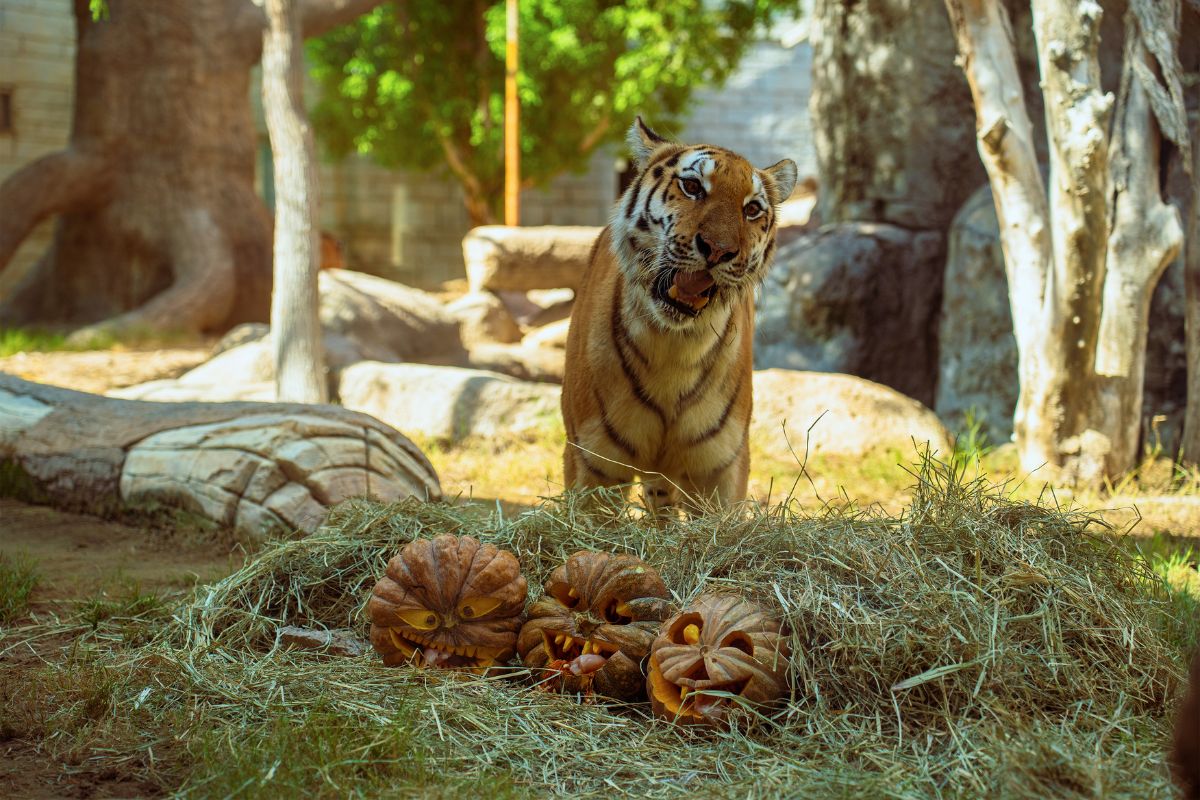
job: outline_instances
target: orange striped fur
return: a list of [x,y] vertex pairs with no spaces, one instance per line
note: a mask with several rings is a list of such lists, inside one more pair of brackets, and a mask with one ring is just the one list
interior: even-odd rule
[[564,456],[565,483],[570,489],[625,484],[641,475],[648,505],[654,508],[681,503],[676,486],[694,498],[727,504],[745,498],[749,465],[748,430],[752,403],[751,388],[754,291],[766,274],[775,248],[776,206],[790,195],[796,181],[796,165],[788,159],[761,170],[730,150],[708,145],[685,146],[662,139],[637,119],[628,139],[638,161],[640,173],[615,207],[610,225],[600,234],[576,297],[568,338],[562,404],[567,440]]

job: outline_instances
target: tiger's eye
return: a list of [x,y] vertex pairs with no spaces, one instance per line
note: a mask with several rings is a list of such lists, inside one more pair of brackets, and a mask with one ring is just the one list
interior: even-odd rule
[[698,180],[691,178],[684,178],[680,181],[683,189],[688,195],[694,197],[700,195],[703,191],[703,186]]
[[762,214],[764,210],[761,204],[757,201],[753,201],[744,207],[744,213],[747,218],[751,220],[758,218]]

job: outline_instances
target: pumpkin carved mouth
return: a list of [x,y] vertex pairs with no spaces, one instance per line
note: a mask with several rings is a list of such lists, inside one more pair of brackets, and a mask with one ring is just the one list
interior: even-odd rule
[[679,679],[678,683],[669,682],[655,663],[651,664],[648,683],[654,699],[658,701],[669,714],[679,717],[690,717],[700,721],[720,722],[729,708],[748,686],[749,679],[721,681],[710,679],[702,661],[689,673],[689,677]]
[[589,638],[577,637],[568,632],[543,629],[542,633],[544,649],[551,663],[557,664],[577,676],[589,675],[603,668],[610,657],[619,651],[619,647],[607,642]]
[[500,651],[491,648],[449,645],[407,630],[390,626],[388,633],[392,643],[408,658],[416,662],[417,666],[447,668],[466,668],[482,673],[495,663]]

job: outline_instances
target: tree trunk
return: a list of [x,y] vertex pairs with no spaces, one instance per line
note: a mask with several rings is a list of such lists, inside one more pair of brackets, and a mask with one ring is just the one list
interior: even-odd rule
[[[1162,203],[1158,177],[1160,133],[1155,120],[1177,111],[1160,99],[1150,102],[1145,82],[1147,55],[1138,24],[1129,27],[1121,104],[1110,150],[1106,132],[1113,98],[1102,91],[1098,50],[1102,10],[1098,4],[1034,0],[1033,13],[1045,105],[1050,166],[1049,199],[1044,195],[1013,49],[1011,26],[1003,6],[995,0],[946,0],[976,107],[979,148],[993,188],[1008,276],[1021,386],[1014,423],[1022,466],[1030,471],[1048,466],[1048,478],[1093,484],[1131,469],[1137,454],[1148,310],[1154,286],[1179,245],[1178,215]],[[1178,71],[1167,13],[1157,11],[1157,66],[1168,84]]]
[[[1186,239],[1186,250],[1184,266],[1186,293],[1185,306],[1186,310],[1187,386],[1187,404],[1182,449],[1183,459],[1192,464],[1200,464],[1200,143],[1197,136],[1193,136],[1192,196],[1190,226]],[[1200,125],[1193,125],[1192,132],[1200,132]]]
[[434,501],[442,496],[437,476],[424,454],[403,435],[370,416],[335,406],[255,403],[157,403],[113,399],[32,383],[0,374],[0,462],[18,468],[30,499],[73,510],[104,514],[132,505],[160,504],[181,507],[255,538],[270,527],[313,531],[324,518],[327,508],[349,497],[371,495],[387,501],[410,497]]
[[[1162,135],[1145,86],[1138,73],[1157,68],[1145,45],[1143,25],[1133,13],[1126,34],[1126,67],[1113,130],[1110,195],[1109,200],[1111,225],[1103,289],[1103,300],[1095,361],[1097,414],[1101,429],[1110,446],[1105,465],[1105,474],[1117,474],[1134,466],[1138,457],[1144,392],[1145,362],[1150,306],[1155,286],[1183,245],[1183,231],[1178,209],[1162,200]],[[1161,20],[1154,26],[1154,34],[1170,33],[1170,20]],[[1170,65],[1161,70],[1169,75]],[[1186,115],[1179,122],[1186,125]]]
[[300,21],[294,0],[266,0],[268,24],[263,46],[263,104],[273,154],[276,209],[274,236],[274,286],[271,309],[271,323],[277,400],[293,402],[322,403],[327,400],[323,347],[318,311],[317,273],[320,265],[314,143],[303,100],[304,61]]
[[[259,60],[265,21],[262,10],[249,0],[107,0],[108,16],[93,21],[88,0],[74,0],[77,40],[74,116],[69,149],[31,163],[0,186],[0,269],[5,265],[26,234],[44,217],[59,215],[51,248],[0,305],[0,325],[104,323],[87,331],[143,328],[217,330],[242,321],[267,319],[271,281],[270,218],[254,190],[255,134],[248,101],[250,68]],[[310,0],[303,6],[305,35],[313,35],[364,12],[381,0]]]

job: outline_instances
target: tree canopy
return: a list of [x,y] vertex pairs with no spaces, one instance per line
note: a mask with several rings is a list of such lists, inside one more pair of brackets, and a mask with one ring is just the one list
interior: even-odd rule
[[[384,166],[409,169],[448,169],[463,187],[474,223],[490,221],[498,206],[503,185],[503,110],[505,3],[475,0],[473,14],[464,14],[462,4],[428,0],[386,5],[308,45],[321,95],[313,116],[320,139],[331,154],[365,153]],[[762,27],[779,11],[794,12],[799,2],[778,3],[767,0],[521,0],[520,11],[521,166],[524,186],[540,185],[564,171],[582,168],[596,148],[619,139],[638,112],[664,130],[678,124],[695,87],[723,83]]]

